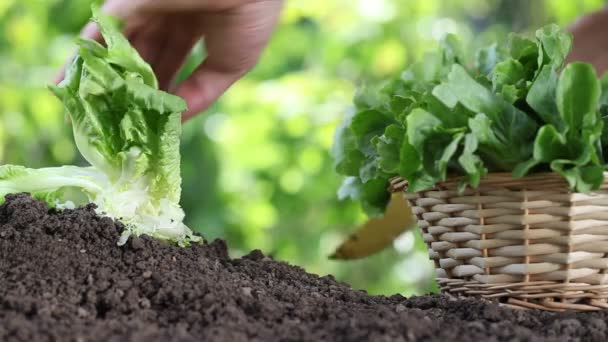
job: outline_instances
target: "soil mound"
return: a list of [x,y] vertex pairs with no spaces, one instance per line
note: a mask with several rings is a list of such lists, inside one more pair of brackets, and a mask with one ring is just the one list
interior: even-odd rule
[[56,211],[24,194],[8,195],[7,200],[0,208],[0,341],[343,341],[606,341],[608,312],[565,314],[512,310],[474,300],[455,300],[442,296],[425,296],[408,299],[401,296],[370,296],[335,280],[330,276],[321,277],[307,273],[301,268],[274,261],[255,250],[241,259],[230,259],[224,241],[181,248],[145,237],[131,239],[124,247],[116,246],[122,226],[109,219],[96,216],[92,205],[72,210]]

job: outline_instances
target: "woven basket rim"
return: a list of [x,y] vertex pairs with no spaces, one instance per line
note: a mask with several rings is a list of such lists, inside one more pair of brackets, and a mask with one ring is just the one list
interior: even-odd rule
[[[516,178],[509,172],[495,172],[489,173],[482,178],[478,187],[491,186],[512,186],[536,188],[540,188],[557,187],[561,188],[569,186],[564,177],[554,172],[546,172],[530,174],[520,178]],[[458,188],[460,182],[466,179],[466,176],[451,176],[444,181],[438,182],[433,187],[422,191],[439,190],[450,190]],[[407,181],[399,176],[389,179],[390,184],[388,188],[390,192],[404,191],[407,187]],[[600,187],[600,190],[608,189],[608,172],[603,172],[605,178],[603,183]]]

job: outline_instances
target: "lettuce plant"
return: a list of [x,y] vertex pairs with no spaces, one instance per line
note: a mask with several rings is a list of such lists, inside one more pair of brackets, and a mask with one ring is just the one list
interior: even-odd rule
[[455,36],[449,35],[443,39],[437,51],[431,53],[380,88],[360,89],[355,98],[355,113],[347,116],[337,131],[333,149],[336,171],[346,176],[338,196],[361,200],[368,212],[373,213],[383,208],[388,198],[387,183],[391,177],[400,176],[408,181],[410,192],[428,189],[450,176],[465,176],[460,188],[479,186],[480,179],[490,172],[511,172],[514,177],[522,177],[533,172],[552,171],[564,176],[573,191],[587,192],[599,188],[604,179],[605,161],[604,151],[608,145],[608,136],[604,117],[608,103],[608,77],[599,78],[590,64],[576,62],[563,66],[571,47],[573,37],[555,25],[549,25],[537,30],[533,40],[512,33],[506,42],[485,47],[467,57]]
[[122,221],[126,228],[118,244],[123,244],[131,234],[143,234],[184,245],[201,239],[183,224],[184,213],[179,204],[181,189],[179,142],[181,130],[181,114],[187,107],[182,99],[159,90],[156,78],[150,66],[139,56],[119,30],[113,18],[104,16],[94,10],[93,18],[99,25],[107,48],[92,40],[80,39],[78,53],[66,71],[65,79],[58,85],[49,88],[64,103],[70,117],[77,149],[91,166],[85,167],[65,166],[34,169],[13,165],[0,165],[0,195],[19,192],[27,192],[61,209],[90,202],[96,204],[98,213]]

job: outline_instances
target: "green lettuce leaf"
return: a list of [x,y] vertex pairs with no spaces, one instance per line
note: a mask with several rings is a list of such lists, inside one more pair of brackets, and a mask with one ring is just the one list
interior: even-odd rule
[[397,173],[399,168],[399,160],[400,148],[403,143],[405,135],[405,130],[400,125],[392,124],[387,127],[383,135],[378,138],[377,141],[376,147],[379,158],[379,167],[385,172],[391,174]]
[[538,67],[549,64],[556,68],[560,68],[571,50],[572,42],[572,36],[569,32],[563,31],[557,24],[550,24],[536,31],[536,37],[538,41],[539,50],[538,59]]
[[509,103],[513,103],[522,98],[525,91],[526,83],[525,84],[526,76],[524,67],[518,60],[510,58],[498,63],[493,70],[492,79],[493,92],[497,93]]
[[69,166],[55,168],[31,169],[7,165],[0,166],[0,194],[15,192],[29,192],[38,197],[45,197],[50,204],[61,206],[91,202],[96,203],[98,213],[121,220],[127,226],[119,243],[124,243],[130,234],[145,234],[184,245],[201,239],[183,224],[184,214],[179,204],[181,189],[179,142],[181,131],[181,112],[187,109],[184,100],[159,90],[156,79],[149,65],[145,63],[120,32],[115,21],[94,9],[93,18],[98,24],[108,48],[90,40],[80,39],[78,53],[66,72],[65,79],[58,85],[49,88],[64,103],[72,123],[74,137],[78,150],[91,166],[84,168]]
[[487,174],[487,170],[481,158],[477,155],[478,143],[477,137],[471,133],[465,135],[464,147],[462,154],[459,156],[458,161],[461,167],[462,167],[468,178],[468,183],[473,187],[477,187],[483,177]]
[[531,154],[530,143],[533,139],[537,128],[535,121],[525,113],[495,94],[485,87],[474,80],[462,66],[454,64],[447,80],[440,85],[446,89],[457,98],[459,103],[474,113],[482,114],[484,119],[479,124],[471,128],[479,141],[480,149],[489,151],[485,155],[493,160],[493,166],[497,169],[503,171],[510,171],[520,160],[525,159]]

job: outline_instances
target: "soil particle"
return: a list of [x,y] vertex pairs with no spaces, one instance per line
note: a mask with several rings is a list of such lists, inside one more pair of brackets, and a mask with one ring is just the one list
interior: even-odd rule
[[370,296],[335,280],[332,276],[321,277],[307,273],[301,268],[274,261],[257,250],[239,259],[230,259],[224,241],[181,248],[145,237],[133,238],[123,247],[116,246],[122,226],[109,219],[96,216],[93,205],[72,210],[56,211],[24,194],[6,196],[7,200],[0,208],[0,341],[346,341],[606,341],[608,312],[555,314],[543,312],[512,310],[471,299],[455,300],[441,295],[406,298],[399,296]]

